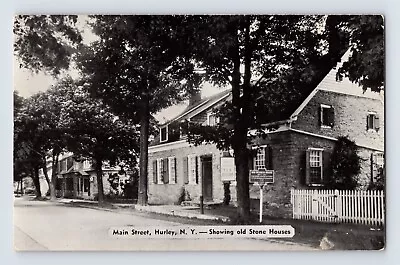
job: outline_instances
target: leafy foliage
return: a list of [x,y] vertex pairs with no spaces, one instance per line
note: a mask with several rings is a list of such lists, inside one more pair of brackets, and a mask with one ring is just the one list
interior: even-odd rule
[[60,116],[63,121],[64,130],[67,132],[66,137],[68,151],[73,151],[75,155],[97,159],[113,161],[123,160],[132,163],[136,163],[136,158],[138,138],[138,133],[135,125],[126,120],[112,114],[108,106],[104,105],[101,101],[93,99],[89,95],[78,82],[71,79],[65,79],[59,84],[59,88],[62,92],[65,100],[61,103],[62,109]]
[[188,52],[181,22],[185,18],[181,16],[94,16],[91,24],[94,33],[101,39],[83,50],[78,65],[87,78],[87,87],[93,96],[100,98],[118,114],[128,116],[132,119],[137,119],[141,112],[143,98],[146,94],[149,99],[150,113],[154,113],[175,103],[185,97],[185,91],[191,91],[197,89],[200,79],[194,71],[195,66],[188,57]]
[[384,36],[384,23],[383,16],[377,15],[365,15],[361,16],[341,16],[342,21],[336,25],[340,31],[349,34],[352,54],[348,62],[345,62],[338,72],[338,78],[341,79],[345,76],[347,77],[353,82],[360,84],[363,88],[365,90],[369,88],[373,91],[379,92],[384,89],[385,71],[385,59]]
[[[188,28],[195,28],[190,36],[190,45],[199,66],[205,71],[206,79],[217,85],[228,85],[232,87],[232,101],[226,103],[216,110],[217,114],[220,118],[220,124],[213,127],[192,124],[188,125],[189,141],[199,144],[203,142],[214,142],[221,150],[230,147],[234,150],[235,156],[238,204],[239,215],[245,220],[249,218],[250,202],[249,198],[248,165],[248,160],[250,153],[247,146],[254,137],[262,137],[264,124],[282,120],[305,98],[322,78],[334,65],[346,48],[341,38],[346,36],[335,34],[335,28],[328,32],[322,31],[324,24],[324,16],[198,16],[188,19]],[[254,129],[253,135],[248,134],[250,129]]]
[[357,146],[354,141],[342,136],[338,138],[338,140],[335,145],[335,147],[331,156],[332,177],[327,179],[325,184],[328,189],[351,190],[355,189],[358,183],[357,176],[361,171],[361,159],[358,154],[358,150]]
[[14,37],[15,35],[14,51],[20,61],[20,66],[31,70],[34,72],[41,70],[48,72],[56,76],[63,70],[67,70],[70,64],[71,58],[82,40],[81,32],[76,28],[78,16],[50,15],[17,15],[14,20]]

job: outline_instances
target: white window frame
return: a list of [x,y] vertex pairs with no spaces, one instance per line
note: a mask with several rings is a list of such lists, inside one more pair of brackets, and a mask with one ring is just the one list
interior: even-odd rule
[[[323,184],[323,153],[324,149],[322,148],[308,148],[309,152],[310,150],[309,165],[307,165],[310,169],[310,174],[309,179],[310,177],[310,184],[308,185],[315,186],[322,186]],[[320,183],[313,183],[311,180],[311,168],[317,168],[319,167],[321,170]],[[319,153],[319,161],[312,161],[312,158],[314,158],[317,156],[313,156],[312,153],[313,151]],[[313,162],[315,163],[319,163],[319,166],[313,166],[312,165]]]
[[[167,142],[168,140],[168,125],[161,127],[160,130],[160,140],[161,144],[163,142]],[[166,131],[166,138],[164,141],[162,138],[162,130],[165,129]]]
[[169,179],[168,183],[171,184],[176,184],[176,172],[175,157],[168,157],[168,169]]
[[384,167],[385,160],[384,159],[384,153],[382,152],[375,152],[376,159],[375,163],[377,167],[377,168]]
[[325,125],[323,121],[323,117],[324,109],[331,109],[332,107],[331,105],[321,104],[320,107],[320,118],[321,128],[332,128],[332,126],[326,125]]
[[162,159],[160,158],[158,159],[157,160],[157,184],[164,184],[164,181],[162,179],[162,168],[163,170],[162,165],[163,167]]
[[198,184],[196,182],[196,159],[197,159],[196,155],[188,155],[188,184],[190,185],[194,185]]
[[[215,126],[219,123],[219,119],[216,115],[216,114],[212,112],[208,112],[210,113],[207,113],[207,125],[210,126]],[[215,116],[215,123],[214,125],[210,125],[210,118],[211,116]]]
[[265,160],[265,151],[267,147],[267,145],[264,145],[255,147],[252,148],[257,150],[257,154],[254,156],[253,161],[253,169],[256,170],[264,170],[266,169]]

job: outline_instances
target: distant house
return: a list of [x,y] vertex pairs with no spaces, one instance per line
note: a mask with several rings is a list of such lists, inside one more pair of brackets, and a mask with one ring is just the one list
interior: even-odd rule
[[[57,172],[56,193],[57,197],[68,198],[73,198],[88,199],[92,200],[97,198],[98,190],[96,173],[91,160],[86,159],[80,160],[74,159],[73,153],[67,153],[60,156],[57,166]],[[111,183],[115,178],[124,182],[125,175],[119,176],[120,169],[116,167],[110,167],[106,162],[102,169],[103,171],[103,182],[104,194],[108,194],[111,192],[118,192],[119,181],[115,186],[117,188],[112,191]],[[51,161],[48,161],[47,166],[49,179],[51,178],[52,170],[51,165]],[[40,176],[43,177],[43,172],[41,169]],[[118,179],[114,177],[118,175]]]
[[[294,104],[293,109],[288,115],[265,125],[266,137],[255,140],[252,148],[256,150],[256,154],[249,162],[251,169],[270,169],[275,171],[275,182],[267,186],[265,201],[282,207],[290,205],[290,188],[323,189],[323,181],[330,173],[330,157],[338,137],[347,136],[359,146],[359,155],[363,158],[362,173],[358,176],[361,188],[365,188],[376,176],[377,169],[383,166],[384,160],[384,104],[383,95],[367,91],[363,93],[362,88],[346,79],[340,82],[336,81],[337,67],[330,70],[318,85],[312,89],[298,105]],[[175,122],[185,120],[211,125],[215,124],[216,120],[212,110],[225,101],[231,99],[229,89],[212,97],[194,100],[182,114],[159,128],[159,133],[149,148],[149,203],[162,204],[178,203],[183,193],[187,199],[198,201],[201,194],[206,200],[219,201],[223,200],[223,181],[230,181],[228,173],[233,171],[230,152],[224,152],[217,149],[215,145],[209,144],[198,146],[191,146],[181,134],[172,126]],[[250,197],[258,199],[258,187],[250,184]],[[231,180],[231,191],[232,201],[236,200],[235,180]]]

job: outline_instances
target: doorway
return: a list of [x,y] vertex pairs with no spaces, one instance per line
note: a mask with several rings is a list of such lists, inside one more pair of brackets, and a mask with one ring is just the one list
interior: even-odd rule
[[213,179],[212,170],[212,156],[204,156],[201,158],[202,170],[202,189],[203,197],[205,201],[212,201],[213,199],[213,191],[212,193],[213,186],[212,177]]

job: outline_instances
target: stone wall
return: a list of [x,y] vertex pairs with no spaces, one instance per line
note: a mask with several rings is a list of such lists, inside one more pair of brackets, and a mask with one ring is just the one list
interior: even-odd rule
[[[316,94],[299,114],[297,120],[292,124],[292,128],[317,134],[336,138],[340,136],[347,136],[358,144],[367,146],[382,150],[384,146],[384,109],[382,101],[376,99],[325,91],[318,91]],[[331,128],[325,128],[320,126],[319,115],[319,109],[321,104],[329,105],[334,107],[334,126]],[[374,112],[378,113],[380,126],[379,130],[371,129],[367,130],[367,118],[368,112]]]

